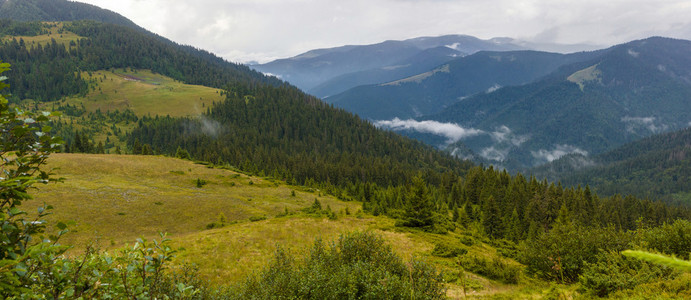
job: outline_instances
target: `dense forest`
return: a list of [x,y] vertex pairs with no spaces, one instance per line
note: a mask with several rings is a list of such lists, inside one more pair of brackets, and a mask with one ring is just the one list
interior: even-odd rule
[[[81,76],[81,72],[117,68],[129,68],[148,69],[186,83],[221,88],[232,82],[249,86],[261,83],[276,85],[285,84],[276,78],[264,76],[251,70],[246,66],[229,63],[205,51],[179,45],[159,37],[126,27],[89,21],[77,21],[70,24],[66,23],[63,29],[83,37],[66,45],[53,40],[45,45],[37,44],[29,45],[21,39],[8,39],[0,45],[0,57],[12,65],[12,70],[8,74],[12,94],[11,99],[32,99],[40,101],[58,100],[62,97],[86,92],[88,84]],[[8,28],[19,27],[12,22],[7,22]]]
[[29,21],[54,22],[66,21],[89,20],[99,21],[105,23],[121,25],[144,31],[144,29],[138,26],[130,20],[114,12],[89,4],[63,0],[4,0],[0,5],[0,19],[9,19],[26,22]]
[[589,184],[601,194],[608,195],[626,192],[642,197],[658,197],[668,201],[689,203],[684,194],[689,192],[691,168],[689,161],[689,152],[691,148],[691,129],[688,128],[674,132],[652,136],[591,158],[574,155],[569,156],[532,170],[536,174],[549,177],[553,180],[560,180],[564,185]]
[[179,147],[188,152],[193,158],[218,164],[228,164],[250,172],[269,175],[298,184],[310,182],[327,183],[342,187],[352,183],[370,182],[385,186],[403,184],[417,172],[424,172],[430,181],[438,183],[445,172],[462,174],[471,164],[460,161],[419,142],[403,138],[393,133],[377,130],[373,125],[359,119],[350,113],[337,109],[292,87],[273,87],[267,85],[255,88],[238,85],[234,85],[227,90],[227,100],[214,106],[200,119],[184,119],[164,117],[143,118],[129,136],[129,144],[133,153],[141,153],[142,146],[149,145],[155,152],[174,155]]

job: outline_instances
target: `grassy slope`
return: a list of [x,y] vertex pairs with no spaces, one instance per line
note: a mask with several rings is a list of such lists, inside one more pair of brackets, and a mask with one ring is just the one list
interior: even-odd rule
[[159,74],[155,74],[147,70],[120,70],[88,72],[82,74],[83,78],[91,82],[89,93],[84,97],[73,97],[66,100],[70,105],[79,105],[83,104],[87,111],[93,112],[98,109],[102,111],[131,109],[138,116],[150,115],[191,116],[201,115],[214,101],[219,102],[225,98],[221,96],[221,90],[202,86],[185,84]]
[[[358,214],[362,204],[355,202],[344,202],[305,188],[292,186],[266,178],[252,177],[226,169],[211,168],[188,161],[170,158],[150,156],[75,154],[56,154],[51,157],[49,167],[58,168],[55,175],[66,178],[64,182],[42,186],[34,193],[35,199],[26,203],[25,208],[32,211],[44,202],[55,206],[54,214],[49,217],[50,222],[73,220],[70,233],[64,237],[63,243],[76,245],[74,251],[78,252],[98,237],[97,244],[106,249],[112,249],[133,243],[137,237],[155,238],[160,231],[168,233],[175,245],[186,249],[178,253],[177,261],[198,264],[202,276],[216,283],[234,282],[261,268],[272,255],[278,244],[297,253],[307,252],[316,237],[329,242],[343,233],[358,230],[374,230],[382,234],[403,258],[422,257],[446,271],[448,280],[455,281],[458,277],[458,270],[453,259],[435,257],[430,255],[435,243],[443,242],[461,245],[458,238],[464,233],[459,231],[445,235],[432,234],[398,229],[391,218]],[[469,286],[468,295],[484,296],[500,292],[520,297],[535,293],[541,293],[544,286],[527,279],[518,285],[503,285],[469,273],[465,279]],[[299,209],[311,205],[315,198],[338,214],[337,220],[302,213]],[[497,256],[496,249],[481,243],[467,248],[469,254],[488,257]],[[207,224],[217,221],[220,213],[225,215],[229,224],[222,228],[206,229]],[[462,293],[456,282],[450,285],[449,295],[461,297]],[[251,216],[267,216],[266,220],[255,222],[248,221]],[[208,181],[201,189],[196,186],[197,178]],[[275,217],[287,209],[292,213],[288,216]],[[345,215],[346,207],[352,214]],[[291,196],[291,191],[296,191],[296,196]]]
[[18,40],[23,39],[28,49],[39,44],[43,46],[52,42],[53,38],[59,44],[64,44],[69,50],[69,45],[70,41],[76,41],[81,38],[81,37],[69,31],[64,30],[61,34],[60,31],[63,27],[63,22],[42,22],[51,26],[47,28],[50,33],[36,36],[6,36],[2,38],[3,41],[8,40],[16,39]]

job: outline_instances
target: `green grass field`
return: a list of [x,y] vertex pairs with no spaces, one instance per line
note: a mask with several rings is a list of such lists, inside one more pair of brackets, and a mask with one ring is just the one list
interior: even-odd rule
[[[35,199],[25,202],[24,209],[34,212],[43,202],[54,206],[53,214],[48,217],[50,224],[71,221],[69,233],[63,237],[62,244],[75,245],[70,253],[77,254],[84,250],[86,245],[94,243],[103,249],[115,249],[135,242],[137,237],[156,238],[159,232],[166,232],[176,247],[185,248],[176,255],[175,263],[192,263],[198,266],[203,277],[216,284],[235,282],[247,275],[260,270],[272,256],[278,244],[297,254],[306,252],[317,237],[329,242],[345,232],[373,230],[383,235],[399,255],[405,259],[420,257],[434,264],[448,275],[450,296],[462,298],[458,268],[454,259],[431,256],[436,243],[454,244],[467,249],[469,255],[490,258],[499,257],[496,250],[476,238],[477,242],[471,246],[464,246],[459,241],[466,233],[460,230],[446,234],[432,234],[394,226],[395,220],[382,216],[377,217],[360,213],[361,204],[357,202],[344,202],[311,189],[287,185],[281,181],[251,176],[225,169],[214,168],[184,160],[155,156],[76,154],[53,154],[47,167],[55,169],[56,176],[66,179],[62,183],[41,185],[32,193]],[[524,277],[518,285],[503,284],[467,272],[464,278],[467,296],[484,297],[498,293],[520,297],[542,292],[547,287]],[[324,215],[306,214],[300,210],[313,204],[315,199],[336,213],[336,220],[331,220]],[[225,227],[207,229],[207,225],[218,221],[221,215],[226,217]],[[197,178],[207,182],[201,188],[197,186]],[[259,221],[250,221],[250,217],[267,217]],[[513,260],[501,258],[511,264],[516,264]]]
[[221,94],[221,90],[197,85],[190,85],[182,83],[168,77],[145,70],[120,69],[110,71],[84,72],[82,75],[84,79],[90,81],[90,92],[84,97],[69,97],[65,102],[72,105],[84,105],[86,110],[92,112],[98,109],[104,112],[117,109],[121,111],[129,109],[139,116],[151,115],[189,116],[197,116],[204,112],[214,102],[221,102],[224,98]]
[[64,44],[69,50],[69,43],[72,41],[76,41],[82,37],[79,36],[74,33],[65,30],[61,34],[60,32],[64,24],[61,22],[43,22],[51,27],[48,27],[49,33],[41,35],[33,36],[6,36],[2,38],[3,41],[15,39],[20,40],[20,39],[24,40],[25,44],[28,48],[34,47],[39,45],[39,44],[43,46],[50,43],[54,40],[59,44]]

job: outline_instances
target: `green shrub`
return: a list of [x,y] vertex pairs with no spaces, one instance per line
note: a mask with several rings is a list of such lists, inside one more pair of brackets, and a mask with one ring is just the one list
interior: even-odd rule
[[594,263],[603,248],[612,251],[621,251],[627,248],[631,240],[630,234],[617,231],[613,227],[605,228],[589,228],[569,222],[555,225],[551,230],[532,239],[524,241],[521,245],[520,257],[519,261],[526,265],[526,270],[529,274],[533,274],[545,279],[569,283],[577,281],[579,276],[583,271],[586,263]]
[[265,216],[252,216],[248,219],[252,222],[255,222],[265,220],[268,218]]
[[640,247],[656,250],[669,255],[674,255],[681,259],[689,260],[691,252],[691,221],[680,219],[671,224],[664,224],[661,226],[648,229],[641,229],[638,234]]
[[509,284],[514,284],[518,283],[522,267],[506,263],[497,257],[490,260],[482,257],[464,255],[459,258],[459,264],[466,270],[486,277],[491,279],[500,281]]
[[615,252],[603,252],[598,255],[596,263],[586,263],[584,271],[579,278],[581,285],[588,293],[601,297],[605,297],[614,292],[620,290],[631,289],[639,285],[661,279],[670,279],[673,273],[672,269],[644,262],[633,258],[629,258]]
[[435,256],[442,257],[447,257],[445,258],[460,256],[458,255],[463,255],[467,253],[466,249],[450,245],[446,243],[437,243],[431,254]]
[[260,274],[248,277],[241,285],[235,286],[228,296],[237,299],[445,299],[445,291],[442,276],[433,268],[424,262],[413,260],[406,264],[396,255],[380,236],[370,233],[356,232],[342,236],[328,248],[321,240],[316,240],[311,251],[304,259],[298,260],[279,247],[273,260]]

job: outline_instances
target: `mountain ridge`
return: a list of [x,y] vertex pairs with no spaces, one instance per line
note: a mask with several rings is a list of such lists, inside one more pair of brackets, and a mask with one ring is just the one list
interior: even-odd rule
[[[521,147],[508,145],[501,150],[506,157],[510,152],[520,162],[509,162],[514,168],[521,165],[531,166],[539,162],[540,153],[546,153],[566,148],[595,155],[617,146],[653,134],[680,128],[691,120],[691,107],[687,104],[691,96],[691,87],[689,83],[691,64],[691,41],[653,37],[615,46],[601,52],[599,57],[586,61],[564,66],[541,80],[522,86],[503,88],[489,94],[478,95],[452,105],[441,113],[423,118],[443,122],[452,122],[463,126],[491,132],[502,126],[507,126],[517,136],[530,136]],[[493,144],[477,137],[462,141],[477,153],[491,148]],[[574,80],[574,74],[587,71],[592,73],[593,80]]]

